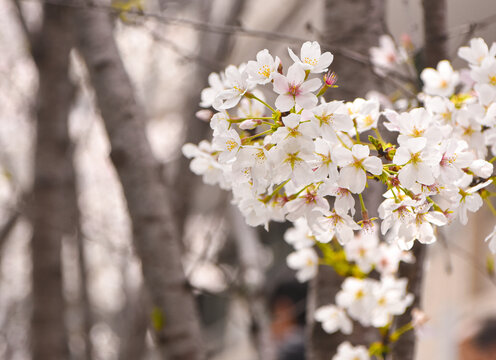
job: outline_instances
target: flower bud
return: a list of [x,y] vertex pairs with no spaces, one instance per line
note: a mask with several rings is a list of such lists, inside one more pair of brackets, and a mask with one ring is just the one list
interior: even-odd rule
[[260,120],[249,119],[244,121],[239,124],[239,128],[243,130],[249,130],[253,129],[262,122],[258,121]]
[[324,76],[324,81],[327,87],[333,87],[337,82],[337,76],[334,72],[328,71]]
[[196,112],[195,115],[198,119],[205,122],[209,122],[211,119],[213,115],[213,111],[207,109],[203,109]]

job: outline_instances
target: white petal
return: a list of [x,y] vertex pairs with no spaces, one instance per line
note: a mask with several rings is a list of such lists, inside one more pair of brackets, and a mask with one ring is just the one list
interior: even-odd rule
[[282,94],[277,97],[275,104],[277,109],[278,109],[283,112],[288,111],[292,108],[295,104],[293,96],[285,94]]
[[371,173],[375,175],[380,175],[382,172],[383,168],[381,160],[377,157],[373,156],[366,158],[362,163],[365,169]]

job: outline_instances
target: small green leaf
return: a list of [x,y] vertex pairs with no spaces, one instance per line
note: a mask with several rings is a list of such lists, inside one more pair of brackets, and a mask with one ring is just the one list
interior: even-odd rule
[[163,329],[165,322],[165,317],[161,309],[157,307],[154,307],[151,314],[151,319],[153,328],[157,331],[161,331]]
[[486,259],[486,269],[488,273],[490,276],[494,276],[495,274],[495,264],[494,257],[490,254],[489,254]]
[[369,348],[369,354],[372,356],[381,356],[381,357],[389,352],[389,348],[387,346],[380,342],[375,342],[371,344]]

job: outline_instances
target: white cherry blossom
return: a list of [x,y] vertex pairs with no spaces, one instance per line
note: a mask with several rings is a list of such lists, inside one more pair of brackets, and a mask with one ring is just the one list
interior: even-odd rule
[[284,239],[287,243],[291,245],[297,250],[304,248],[310,247],[314,245],[316,240],[308,226],[307,222],[304,218],[300,218],[293,222],[294,227],[290,228],[286,231],[284,235]]
[[494,57],[496,54],[496,45],[494,42],[490,49],[482,38],[475,38],[470,40],[470,47],[462,47],[458,49],[458,56],[463,59],[467,61],[471,65],[476,66],[480,66],[483,60],[489,57]]
[[487,84],[491,86],[496,86],[496,57],[486,57],[482,62],[480,66],[472,68],[471,75],[472,79],[476,82],[482,84]]
[[245,71],[241,71],[236,67],[231,65],[226,68],[225,73],[226,78],[224,84],[226,89],[220,92],[219,92],[214,101],[213,106],[216,110],[229,109],[237,105],[243,96],[249,88],[248,80],[248,75]]
[[315,116],[311,120],[315,127],[325,140],[332,141],[332,142],[336,141],[336,131],[350,132],[353,128],[353,123],[349,115],[345,104],[340,101],[333,101],[328,103],[323,103],[311,110]]
[[294,62],[301,65],[304,70],[308,70],[312,73],[319,73],[326,72],[328,68],[332,62],[334,57],[330,52],[321,53],[321,49],[319,43],[315,41],[311,42],[308,41],[303,44],[301,48],[300,56],[299,59],[289,47],[288,49],[289,55]]
[[309,224],[316,237],[319,242],[326,243],[330,242],[335,235],[339,243],[344,244],[353,239],[354,234],[353,230],[359,230],[361,226],[357,225],[351,216],[333,209],[332,211],[322,211],[323,216],[312,218],[312,223]]
[[288,255],[287,260],[287,265],[292,269],[297,271],[296,275],[297,279],[301,282],[305,282],[311,279],[316,275],[318,266],[318,256],[316,252],[311,248],[302,248]]
[[380,106],[379,102],[373,100],[369,100],[358,98],[351,102],[346,103],[347,108],[349,113],[351,117],[356,123],[358,132],[363,132],[371,129],[377,126],[377,124],[380,114],[379,108]]
[[423,91],[430,95],[449,96],[453,94],[455,89],[459,82],[459,73],[453,69],[448,60],[438,62],[437,69],[429,68],[424,69],[420,75],[424,85]]
[[435,181],[431,164],[439,162],[440,155],[436,153],[430,152],[426,149],[427,139],[422,137],[409,139],[397,149],[393,159],[394,164],[404,165],[402,169],[398,172],[398,177],[402,185],[408,189],[412,188],[416,181],[425,185],[431,185]]
[[341,147],[336,148],[334,153],[336,163],[341,167],[338,185],[348,189],[354,193],[361,193],[365,189],[366,181],[366,173],[367,171],[375,175],[380,175],[382,172],[382,162],[377,156],[369,156],[370,152],[368,146],[357,144],[352,147],[351,151],[345,148]]
[[369,51],[371,60],[374,66],[374,70],[381,75],[385,75],[387,71],[395,68],[399,64],[406,60],[406,54],[403,48],[398,51],[398,50],[394,41],[389,35],[382,35],[379,39],[379,47],[371,47]]
[[258,52],[256,56],[256,61],[249,61],[246,67],[246,71],[249,76],[249,80],[254,82],[258,84],[265,84],[271,81],[278,68],[280,64],[280,60],[276,55],[275,59],[272,57],[267,49],[265,49]]
[[317,98],[313,91],[317,90],[321,85],[321,81],[315,78],[305,81],[305,72],[303,68],[300,64],[294,63],[288,70],[287,77],[278,73],[274,74],[273,78],[274,80],[273,84],[274,90],[279,95],[276,100],[275,105],[282,112],[291,110],[296,105],[308,109],[314,107],[317,103]]
[[332,360],[370,360],[370,357],[367,348],[363,346],[353,346],[348,342],[344,342],[339,345],[337,350],[337,354],[333,356]]
[[315,310],[314,316],[315,320],[322,323],[322,327],[324,331],[330,334],[340,331],[344,334],[348,335],[351,334],[353,327],[351,320],[349,319],[344,310],[334,305],[325,305]]

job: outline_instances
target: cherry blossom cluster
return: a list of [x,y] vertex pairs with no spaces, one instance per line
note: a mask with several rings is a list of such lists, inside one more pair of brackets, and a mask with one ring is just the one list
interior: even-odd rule
[[[381,108],[378,101],[359,98],[351,102],[324,100],[323,95],[336,86],[336,75],[328,70],[333,60],[331,52],[322,52],[318,42],[305,42],[301,48],[299,56],[289,49],[289,55],[293,62],[287,69],[279,58],[271,55],[267,49],[258,52],[255,59],[239,66],[230,66],[219,74],[210,74],[208,87],[202,91],[201,107],[215,109],[215,114],[207,110],[198,111],[198,117],[209,121],[213,132],[212,141],[203,140],[199,145],[185,144],[183,154],[192,159],[190,167],[195,174],[203,176],[204,182],[232,191],[234,201],[250,226],[264,225],[268,229],[270,221],[290,221],[295,225],[284,237],[296,250],[287,257],[288,266],[295,270],[298,281],[307,281],[315,276],[320,264],[332,266],[345,278],[333,304],[319,308],[314,315],[326,332],[352,333],[352,319],[366,326],[381,328],[389,326],[393,317],[402,314],[413,301],[413,296],[407,293],[407,281],[396,277],[399,261],[415,261],[408,252],[416,240],[424,244],[436,242],[436,227],[445,225],[457,219],[464,225],[468,220],[467,212],[476,212],[492,194],[487,188],[493,180],[493,164],[486,157],[496,155],[496,46],[489,48],[482,39],[475,39],[459,51],[459,56],[468,61],[470,68],[464,78],[446,61],[440,62],[436,69],[425,69],[420,75],[424,85],[423,91],[416,100],[424,106],[400,112]],[[398,50],[391,38],[383,37],[379,47],[371,49],[371,56],[377,72],[409,71],[407,50]],[[380,227],[370,215],[362,196],[371,181],[383,183],[384,200],[376,210],[380,219]],[[362,349],[343,343],[334,359],[348,359],[348,353],[362,359]],[[383,114],[388,137],[378,131],[378,121]],[[496,249],[496,229],[487,238],[491,249]],[[390,142],[383,140],[392,136],[396,139]]]

